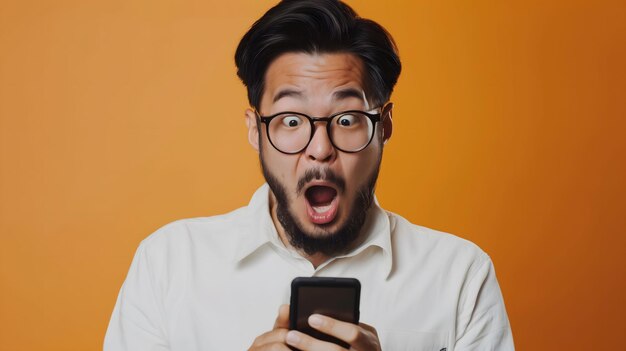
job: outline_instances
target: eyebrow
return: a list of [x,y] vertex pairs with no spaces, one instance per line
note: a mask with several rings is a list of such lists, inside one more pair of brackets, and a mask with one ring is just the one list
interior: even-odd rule
[[363,93],[360,91],[354,88],[346,88],[341,90],[337,91],[333,94],[333,100],[343,100],[349,98],[356,98],[364,102]]
[[302,93],[303,92],[292,89],[286,88],[288,89],[283,89],[278,92],[274,97],[273,99],[273,103],[285,97],[293,97],[297,98],[302,99]]
[[[333,93],[333,100],[344,100],[348,98],[356,98],[364,102],[363,93],[355,88],[346,88],[337,91]],[[273,98],[273,103],[285,97],[292,97],[302,99],[303,95],[301,91],[296,90],[288,88],[280,90]]]

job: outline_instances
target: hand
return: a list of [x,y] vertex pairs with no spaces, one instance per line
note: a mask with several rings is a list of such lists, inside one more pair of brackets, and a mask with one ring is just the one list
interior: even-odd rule
[[[376,331],[373,327],[363,323],[357,325],[317,314],[310,316],[308,321],[311,326],[319,331],[337,338],[346,342],[351,346],[349,350],[356,351],[381,351],[379,339]],[[304,351],[337,351],[345,349],[335,344],[322,341],[297,331],[293,330],[286,333],[285,341],[290,345]]]
[[257,337],[248,351],[279,350],[290,351],[290,349],[286,346],[285,341],[289,325],[289,305],[281,305],[273,329]]

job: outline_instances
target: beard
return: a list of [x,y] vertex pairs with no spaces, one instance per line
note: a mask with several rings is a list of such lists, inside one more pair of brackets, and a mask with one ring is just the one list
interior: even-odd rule
[[[260,156],[261,166],[264,177],[276,199],[276,215],[287,235],[289,242],[295,249],[303,251],[308,255],[319,254],[331,256],[347,252],[358,238],[366,219],[367,213],[373,201],[374,191],[379,171],[380,159],[365,185],[358,189],[345,223],[332,232],[329,224],[323,225],[316,225],[316,233],[306,231],[291,211],[289,198],[285,187],[269,170],[266,166],[261,151]],[[342,192],[345,188],[345,180],[328,168],[317,168],[306,171],[304,176],[299,179],[295,194],[300,194],[307,183],[314,179],[322,179],[334,183]]]

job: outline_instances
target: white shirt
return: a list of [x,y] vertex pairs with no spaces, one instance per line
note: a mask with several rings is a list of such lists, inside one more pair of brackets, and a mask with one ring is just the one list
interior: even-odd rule
[[169,350],[173,351],[210,350],[246,350],[256,337],[272,329],[280,305],[289,303],[291,279],[298,276],[322,276],[355,277],[361,281],[360,321],[376,327],[384,351],[405,350],[459,351],[464,350],[513,350],[513,340],[503,301],[490,258],[474,244],[454,236],[411,224],[400,216],[383,210],[374,203],[362,231],[363,242],[350,253],[330,260],[315,269],[310,262],[291,249],[286,248],[279,238],[269,212],[269,187],[265,184],[255,193],[248,206],[224,215],[176,221],[158,230],[140,244],[118,297],[104,342],[104,351],[131,350]]

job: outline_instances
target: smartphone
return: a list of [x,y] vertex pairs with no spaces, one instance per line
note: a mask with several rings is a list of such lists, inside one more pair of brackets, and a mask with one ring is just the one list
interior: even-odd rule
[[299,331],[321,340],[334,343],[346,348],[350,348],[348,344],[336,338],[320,332],[309,326],[308,319],[311,314],[320,314],[343,321],[358,324],[359,320],[360,293],[361,287],[360,282],[354,278],[312,277],[296,277],[291,284],[290,315],[290,329]]

